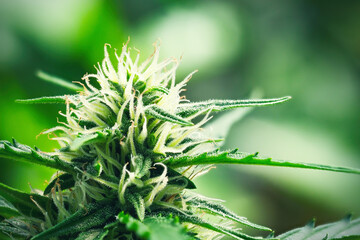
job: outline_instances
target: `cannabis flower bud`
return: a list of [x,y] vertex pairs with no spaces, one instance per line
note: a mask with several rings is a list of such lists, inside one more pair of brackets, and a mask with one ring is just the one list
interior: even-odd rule
[[[196,187],[192,179],[211,170],[213,164],[249,164],[297,167],[359,173],[355,169],[338,168],[312,164],[293,163],[260,157],[257,153],[253,154],[231,151],[220,151],[221,141],[217,136],[210,136],[201,128],[210,118],[211,113],[237,108],[270,105],[287,101],[290,97],[267,99],[239,100],[211,100],[200,102],[191,102],[181,95],[184,88],[195,72],[191,73],[183,80],[177,83],[175,75],[179,62],[173,58],[159,61],[159,46],[155,44],[155,51],[145,62],[139,63],[140,55],[139,51],[129,48],[126,43],[119,54],[115,53],[111,60],[108,50],[109,45],[104,45],[105,59],[96,67],[97,73],[84,75],[80,87],[42,73],[43,77],[77,92],[76,94],[52,97],[44,97],[18,101],[26,103],[66,103],[66,112],[61,114],[65,120],[57,126],[42,133],[49,135],[60,144],[60,149],[52,152],[45,153],[16,142],[0,141],[0,156],[13,159],[41,164],[58,170],[42,194],[26,194],[0,184],[0,193],[5,196],[3,201],[10,201],[6,196],[18,195],[29,199],[14,203],[14,216],[0,227],[7,234],[35,240],[44,239],[131,239],[160,239],[158,231],[170,231],[180,239],[211,239],[227,235],[237,239],[259,239],[250,236],[235,228],[233,224],[238,223],[261,230],[269,231],[271,229],[249,222],[246,218],[238,216],[224,207],[218,200],[207,198],[192,192]],[[215,223],[211,216],[220,217]]]
[[[177,85],[175,79],[175,72],[179,62],[174,58],[159,62],[159,46],[155,47],[154,53],[142,64],[138,63],[140,55],[138,51],[134,62],[130,56],[132,50],[125,44],[119,56],[115,51],[117,63],[114,67],[111,61],[105,44],[105,59],[97,68],[97,74],[88,74],[83,77],[85,83],[79,94],[62,97],[66,103],[66,113],[62,114],[67,122],[43,133],[60,132],[60,136],[52,138],[58,141],[62,147],[59,151],[50,154],[57,156],[62,160],[74,164],[82,175],[94,180],[118,191],[119,201],[124,205],[129,200],[132,206],[138,205],[135,209],[140,220],[144,218],[145,212],[154,202],[158,204],[171,204],[189,184],[189,179],[175,172],[162,163],[164,158],[182,154],[193,155],[199,152],[200,144],[215,142],[215,140],[200,137],[200,127],[209,119],[208,114],[213,110],[213,106],[198,106],[194,107],[184,98],[179,95],[194,73],[192,73]],[[108,198],[107,192],[98,187],[90,186],[87,180],[78,185],[84,190],[83,195],[98,200]],[[193,118],[205,113],[207,115],[197,124],[192,123]],[[85,197],[82,205],[87,203]],[[185,172],[195,174],[189,170]]]

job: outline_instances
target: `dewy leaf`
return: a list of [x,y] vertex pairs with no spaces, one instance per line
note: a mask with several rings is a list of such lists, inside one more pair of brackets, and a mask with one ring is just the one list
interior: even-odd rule
[[0,183],[0,196],[1,196],[9,202],[19,211],[25,215],[29,216],[38,217],[42,218],[43,216],[42,212],[40,210],[31,199],[31,198],[39,204],[43,209],[50,210],[55,208],[49,198],[36,194],[29,194],[12,188],[4,184]]
[[82,91],[83,89],[80,87],[74,84],[62,79],[48,74],[42,71],[38,71],[37,74],[38,77],[44,80],[60,86],[76,92],[78,91]]
[[12,145],[9,141],[0,141],[0,157],[14,160],[38,164],[57,169],[68,172],[74,172],[73,167],[69,163],[62,161],[58,158],[54,158],[38,151],[33,149],[28,146],[20,144],[14,141]]
[[283,240],[298,240],[325,239],[323,240],[330,239],[360,239],[360,218],[355,220],[351,220],[351,216],[347,216],[347,217],[337,222],[332,223],[318,226],[314,228],[314,221],[311,222],[304,227],[295,229],[280,235],[276,238]]
[[55,184],[59,184],[62,191],[63,190],[73,187],[75,185],[75,181],[73,176],[72,174],[64,173],[57,177],[52,181],[51,181],[45,189],[44,191],[44,195],[47,195],[55,185]]
[[272,231],[271,229],[260,225],[249,222],[246,218],[237,216],[236,214],[227,209],[222,205],[218,203],[208,201],[203,199],[197,198],[196,197],[188,201],[189,203],[190,204],[197,208],[210,213],[214,215],[218,215],[222,217],[253,228],[266,231]]
[[192,239],[186,232],[183,226],[182,226],[172,218],[167,218],[159,216],[149,217],[145,218],[143,222],[140,221],[123,212],[118,215],[118,219],[120,223],[125,224],[126,229],[134,233],[138,238],[146,240],[188,240]]
[[0,195],[0,216],[7,218],[13,217],[15,216],[19,216],[20,214],[18,210],[8,201]]
[[34,104],[62,104],[66,103],[67,98],[70,98],[74,96],[69,95],[65,95],[63,96],[56,96],[42,97],[30,99],[17,99],[16,101],[17,103]]
[[200,112],[206,113],[210,108],[212,112],[216,112],[221,111],[237,108],[246,107],[253,107],[271,105],[281,103],[291,99],[290,95],[285,97],[268,99],[261,99],[239,100],[210,100],[201,102],[187,103],[180,104],[177,110],[176,114],[184,118],[192,116]]
[[71,235],[90,230],[90,229],[104,225],[110,218],[115,216],[115,214],[118,209],[117,205],[115,203],[108,200],[103,200],[105,201],[95,203],[85,207],[86,208],[81,209],[63,221],[41,233],[33,237],[32,240],[45,240],[57,237],[61,237]]
[[281,167],[302,168],[320,170],[349,173],[360,174],[360,170],[352,168],[330,166],[310,163],[303,163],[291,162],[279,160],[275,160],[271,158],[265,157],[260,157],[257,153],[253,154],[240,152],[217,151],[212,153],[204,153],[193,156],[181,155],[182,156],[170,157],[166,158],[161,162],[172,168],[176,168],[195,165],[212,164],[234,164],[255,165],[276,166]]
[[161,120],[182,125],[185,126],[191,126],[194,124],[176,115],[169,113],[155,105],[152,105],[145,110],[146,114]]

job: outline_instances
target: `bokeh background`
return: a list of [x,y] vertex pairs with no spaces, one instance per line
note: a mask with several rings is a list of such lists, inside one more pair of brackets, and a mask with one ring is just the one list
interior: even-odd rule
[[[43,81],[35,76],[38,69],[76,82],[86,73],[95,71],[93,66],[103,58],[103,43],[109,43],[118,50],[130,35],[130,45],[139,49],[145,57],[153,51],[152,43],[160,38],[162,58],[171,56],[182,57],[182,63],[178,71],[179,80],[195,69],[199,70],[188,85],[187,98],[193,100],[203,100],[211,98],[245,99],[255,90],[262,93],[262,97],[278,97],[290,95],[294,98],[285,104],[255,110],[233,126],[226,141],[225,148],[238,148],[242,151],[257,152],[279,159],[356,167],[360,167],[360,90],[360,1],[312,0],[274,0],[270,1],[250,0],[151,0],[113,1],[91,0],[22,0],[12,1],[0,0],[0,139],[9,140],[13,137],[22,143],[36,146],[47,152],[57,146],[45,136],[36,137],[41,131],[57,124],[58,111],[64,107],[56,105],[22,105],[13,103],[15,99],[64,94],[66,90]],[[351,175],[307,170],[244,166],[221,166],[197,180],[198,192],[217,198],[225,199],[228,207],[253,221],[273,228],[278,233],[303,225],[315,217],[319,223],[337,220],[350,213],[360,216],[360,177]],[[44,189],[46,180],[53,174],[53,170],[1,159],[0,181],[25,191],[30,191],[28,183],[35,188]]]

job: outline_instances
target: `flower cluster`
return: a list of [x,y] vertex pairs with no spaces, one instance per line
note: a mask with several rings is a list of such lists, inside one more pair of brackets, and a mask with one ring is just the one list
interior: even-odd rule
[[[179,62],[173,58],[159,62],[159,47],[155,45],[155,52],[142,64],[138,63],[140,55],[138,51],[134,62],[131,57],[132,50],[125,44],[119,56],[115,51],[117,65],[113,66],[108,53],[108,45],[105,45],[105,58],[102,63],[97,65],[97,74],[88,74],[83,77],[83,89],[79,94],[66,96],[66,114],[61,113],[67,121],[58,126],[43,133],[59,133],[53,139],[58,141],[62,148],[58,151],[50,154],[57,156],[62,160],[76,164],[85,177],[79,181],[79,186],[91,199],[100,200],[107,197],[108,191],[99,186],[109,187],[118,190],[119,202],[125,206],[127,200],[139,202],[138,217],[143,220],[145,212],[153,203],[166,204],[173,202],[188,184],[186,177],[180,175],[169,177],[167,166],[157,160],[169,155],[184,154],[191,155],[199,153],[198,149],[202,143],[210,143],[212,139],[200,138],[200,127],[209,119],[208,114],[199,122],[195,124],[191,122],[194,118],[205,112],[211,112],[207,109],[193,113],[184,111],[184,107],[188,101],[179,95],[194,73],[192,73],[179,83],[175,83],[175,72]],[[94,186],[83,179],[94,179],[99,183]],[[195,175],[189,168],[182,174]],[[87,204],[86,198],[82,198],[81,205]]]
[[[107,239],[115,239],[123,237],[127,239],[147,239],[152,230],[143,231],[145,225],[154,222],[186,227],[185,233],[178,233],[185,239],[193,238],[208,239],[218,236],[228,235],[239,239],[251,237],[233,228],[233,223],[238,223],[265,231],[270,229],[252,223],[228,210],[217,201],[196,194],[190,191],[196,187],[192,180],[197,176],[207,172],[217,163],[265,164],[286,165],[282,162],[271,162],[254,154],[239,153],[235,150],[222,152],[217,149],[219,140],[211,137],[200,128],[211,118],[209,113],[236,108],[269,105],[287,101],[289,97],[269,99],[241,100],[212,100],[192,103],[180,95],[187,83],[195,72],[191,73],[183,80],[177,83],[175,75],[179,62],[173,58],[159,61],[159,46],[155,43],[155,50],[148,59],[139,64],[140,54],[138,50],[129,48],[126,43],[118,56],[116,50],[113,58],[108,53],[109,44],[104,46],[105,58],[96,68],[97,74],[86,74],[79,83],[81,88],[69,83],[59,82],[63,86],[70,86],[69,90],[76,90],[77,94],[53,97],[45,97],[20,101],[27,103],[66,103],[66,111],[61,114],[65,120],[60,125],[42,132],[49,135],[60,144],[60,148],[52,152],[46,153],[15,142],[0,141],[0,155],[8,158],[25,160],[59,169],[42,194],[31,195],[31,205],[19,206],[22,215],[7,221],[2,229],[13,229],[14,224],[17,233],[6,230],[6,233],[17,234],[21,231],[23,236],[39,240],[66,236],[70,239],[89,239],[82,236],[81,231],[96,230],[96,236],[103,236]],[[229,221],[213,224],[205,217],[213,215]],[[33,205],[37,206],[27,213],[26,207]],[[10,188],[5,190],[14,194]]]

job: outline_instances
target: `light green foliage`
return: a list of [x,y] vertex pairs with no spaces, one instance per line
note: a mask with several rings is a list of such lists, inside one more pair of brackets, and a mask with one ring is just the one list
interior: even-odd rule
[[38,77],[44,80],[49,82],[66,88],[73,91],[80,91],[83,89],[77,85],[71,83],[67,81],[57,77],[53,76],[50,75],[42,71],[38,71],[37,74]]
[[215,164],[234,164],[257,165],[277,166],[281,167],[304,168],[308,169],[323,170],[338,172],[351,173],[360,174],[360,170],[352,168],[339,167],[323,165],[307,163],[299,163],[280,160],[276,160],[269,157],[264,157],[258,156],[258,153],[252,154],[240,152],[236,149],[231,151],[217,151],[208,153],[204,153],[192,156],[182,155],[175,157],[170,157],[163,160],[163,163],[173,168],[186,167],[184,166]]
[[68,96],[55,96],[51,97],[44,97],[29,99],[23,99],[25,100],[19,99],[15,101],[19,103],[36,104],[34,103],[39,104],[58,103],[65,103],[66,101],[66,97]]
[[70,164],[57,158],[50,157],[50,156],[32,148],[28,146],[19,143],[13,140],[13,144],[7,141],[0,141],[0,157],[11,159],[16,161],[20,161],[34,163],[41,165],[65,171],[72,171],[72,168]]
[[189,201],[189,205],[193,208],[197,208],[210,213],[217,216],[234,221],[243,225],[257,229],[267,231],[272,231],[269,228],[255,224],[250,222],[244,217],[240,217],[238,216],[234,213],[227,209],[222,205],[213,201],[210,201],[202,198],[198,196],[196,196],[190,199]]
[[337,239],[360,239],[360,219],[352,220],[350,215],[345,218],[337,222],[322,225],[315,227],[315,222],[314,220],[309,223],[305,226],[301,228],[295,229],[280,235],[278,238],[286,240],[315,240],[320,239],[324,240]]
[[210,100],[202,102],[189,103],[183,104],[177,109],[177,114],[183,117],[189,117],[194,115],[200,112],[205,112],[209,110],[213,112],[223,111],[226,110],[243,107],[255,107],[262,106],[271,105],[287,101],[292,98],[286,95],[286,97],[271,99],[266,99],[244,100]]
[[217,239],[227,235],[235,239],[264,239],[259,236],[250,236],[241,229],[236,228],[236,223],[268,233],[271,229],[251,222],[227,209],[220,203],[195,194],[191,190],[196,188],[194,178],[209,171],[213,164],[237,164],[260,165],[303,168],[360,174],[357,169],[282,161],[247,153],[219,150],[221,133],[212,136],[202,128],[210,119],[210,113],[239,108],[278,104],[287,101],[290,97],[266,99],[236,100],[213,100],[191,103],[180,95],[193,73],[177,84],[174,76],[179,62],[174,59],[159,61],[159,48],[155,47],[154,53],[143,63],[139,64],[139,53],[135,51],[135,58],[130,57],[134,52],[125,44],[120,54],[115,53],[116,64],[112,63],[105,44],[105,59],[97,67],[97,73],[83,76],[82,88],[63,80],[41,72],[38,74],[44,79],[79,93],[71,95],[38,98],[18,101],[24,103],[62,103],[66,105],[60,125],[43,132],[59,143],[60,147],[52,152],[44,152],[16,142],[0,141],[0,157],[47,166],[58,170],[43,193],[37,192],[26,194],[0,183],[0,214],[4,219],[0,225],[0,229],[2,233],[16,239],[31,239],[35,240],[56,239],[140,239],[158,240]]

